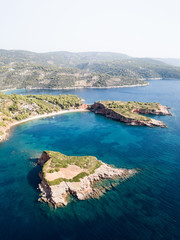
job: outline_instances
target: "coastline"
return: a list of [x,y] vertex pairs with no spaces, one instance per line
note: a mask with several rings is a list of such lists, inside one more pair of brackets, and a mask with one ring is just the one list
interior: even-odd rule
[[[16,88],[12,88],[0,90],[1,92],[5,92],[13,90],[67,90],[84,89],[107,89],[120,88],[137,87],[143,87],[148,86],[151,84],[148,82],[144,84],[125,85],[117,86],[100,87],[87,87],[89,86],[85,87],[86,86],[82,87],[74,87],[58,88],[22,88],[24,89]],[[150,78],[146,79],[140,79],[138,80],[149,81],[164,80],[168,80],[173,79],[175,78]]]
[[89,110],[87,109],[73,109],[69,110],[64,110],[56,112],[49,113],[38,115],[36,115],[32,117],[19,121],[12,122],[12,123],[5,127],[4,133],[0,136],[0,143],[6,141],[8,138],[10,134],[10,131],[13,127],[27,122],[30,121],[38,119],[52,117],[58,115],[65,114],[65,113],[82,112],[89,112]]
[[[121,182],[133,176],[139,172],[135,169],[118,168],[109,165],[105,163],[93,156],[67,156],[59,152],[49,151],[43,151],[40,157],[36,163],[42,167],[39,173],[39,177],[41,178],[41,183],[39,183],[38,188],[41,193],[40,193],[38,201],[47,203],[51,204],[54,208],[67,206],[71,201],[69,196],[74,196],[77,200],[98,199],[113,187],[114,187]],[[52,163],[54,158],[56,162],[51,167],[51,161]],[[112,180],[112,182],[103,182],[106,180]],[[60,166],[56,170],[56,164]],[[67,162],[65,167],[63,162]],[[99,187],[97,183],[101,183]],[[83,173],[83,175],[79,175]]]
[[[145,126],[152,127],[156,127],[154,126],[165,128],[166,126],[164,122],[151,118],[143,117],[139,114],[144,114],[163,115],[172,115],[169,110],[169,108],[160,104],[156,103],[153,105],[145,103],[143,107],[142,103],[137,103],[133,106],[131,106],[131,102],[124,102],[122,106],[121,101],[116,101],[114,106],[115,106],[113,109],[113,101],[107,100],[109,101],[102,101],[96,102],[92,105],[91,106],[91,111],[95,113],[95,114],[99,114],[111,119],[117,120],[118,121],[123,122],[129,125]],[[115,109],[120,107],[123,106],[123,111],[127,112],[124,114],[120,111]]]
[[4,92],[13,90],[17,90],[17,88],[10,88],[12,89],[8,89],[0,90],[2,92]]
[[[128,85],[117,86],[101,87],[74,87],[58,88],[26,88],[23,90],[66,90],[81,89],[104,89],[119,88],[137,87],[142,87],[151,85],[148,83],[144,83],[146,84],[142,84]],[[4,92],[14,90],[20,90],[17,88],[11,88],[13,89],[8,89],[0,90],[2,92]]]

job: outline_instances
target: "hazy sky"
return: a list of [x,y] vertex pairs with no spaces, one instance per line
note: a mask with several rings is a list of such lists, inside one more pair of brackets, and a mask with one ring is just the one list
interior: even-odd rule
[[18,49],[29,50],[38,52],[57,51],[71,51],[75,52],[90,51],[105,51],[125,53],[131,56],[144,57],[173,57],[180,58],[180,0],[0,0],[0,49]]

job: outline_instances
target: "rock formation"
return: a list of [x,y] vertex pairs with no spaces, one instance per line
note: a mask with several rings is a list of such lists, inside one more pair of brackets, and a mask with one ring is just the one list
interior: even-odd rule
[[[68,198],[71,194],[79,200],[83,200],[93,198],[98,198],[105,193],[105,191],[113,186],[113,184],[107,184],[109,185],[98,187],[94,184],[100,182],[107,179],[118,179],[123,180],[135,174],[137,170],[131,169],[129,170],[120,168],[120,169],[112,167],[100,161],[95,158],[99,165],[94,171],[93,173],[88,174],[77,181],[72,181],[72,178],[62,180],[59,184],[52,185],[51,182],[47,182],[47,174],[45,178],[43,172],[44,171],[40,172],[41,183],[39,184],[39,188],[41,192],[41,198],[38,200],[47,202],[53,204],[54,207],[62,206],[66,206],[70,200]],[[47,154],[50,152],[44,151],[41,156],[37,163],[44,167],[44,164],[50,165],[50,162],[52,158],[51,154]],[[60,168],[59,172],[63,172],[64,168]],[[82,170],[85,171],[85,169]]]
[[129,125],[136,125],[153,127],[156,126],[162,127],[166,127],[165,123],[164,122],[141,115],[142,114],[166,115],[171,115],[170,111],[169,113],[169,108],[160,104],[156,103],[145,103],[131,102],[109,101],[98,101],[100,102],[95,102],[91,107],[91,111],[92,111],[97,114],[100,114],[108,118],[110,118],[118,121],[123,122]]

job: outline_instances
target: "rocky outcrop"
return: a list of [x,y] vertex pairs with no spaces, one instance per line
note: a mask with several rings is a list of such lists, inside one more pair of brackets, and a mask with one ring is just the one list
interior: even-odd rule
[[[99,186],[95,186],[95,183],[102,183],[103,180],[116,180],[118,179],[122,181],[131,176],[135,174],[137,171],[133,169],[128,170],[120,168],[120,169],[112,167],[102,162],[101,166],[96,169],[94,173],[89,175],[82,178],[77,182],[67,181],[63,181],[59,184],[55,185],[51,185],[47,183],[41,172],[40,174],[41,182],[39,185],[39,188],[41,192],[39,201],[44,201],[52,204],[55,208],[59,206],[66,206],[69,202],[69,196],[71,195],[75,197],[79,200],[83,200],[93,198],[98,198],[105,193],[107,189],[109,189],[114,186],[113,182],[103,185]],[[44,151],[41,157],[37,162],[42,166],[49,158],[49,156],[45,156],[46,154]],[[115,183],[118,184],[118,182]]]
[[[123,122],[129,125],[133,125],[146,126],[152,127],[156,126],[165,128],[166,126],[164,122],[149,118],[149,120],[141,120],[137,118],[132,118],[124,115],[119,112],[115,111],[112,109],[108,108],[103,104],[99,102],[96,102],[92,105],[90,110],[97,114],[100,114],[108,118],[110,118],[118,121]],[[149,109],[135,109],[131,110],[131,112],[145,114],[165,115],[171,115],[168,108],[159,104],[159,109],[147,110]]]
[[43,166],[45,162],[49,160],[50,158],[50,156],[46,153],[48,152],[43,151],[43,152],[40,158],[38,159],[37,164],[40,164],[38,165]]
[[132,112],[134,112],[142,114],[146,114],[161,115],[165,115],[163,116],[167,115],[172,116],[172,115],[169,110],[170,108],[167,107],[160,104],[159,105],[159,109],[154,110],[148,109],[150,110],[138,108],[139,109],[133,109]]

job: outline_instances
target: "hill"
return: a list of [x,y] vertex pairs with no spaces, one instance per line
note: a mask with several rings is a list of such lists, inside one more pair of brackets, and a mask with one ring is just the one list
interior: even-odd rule
[[110,87],[141,84],[140,85],[146,84],[145,79],[158,78],[180,78],[180,68],[171,66],[160,61],[146,58],[133,58],[124,54],[116,53],[86,52],[82,53],[60,52],[39,53],[17,50],[0,50],[0,89],[13,88],[58,88],[91,87]]
[[165,63],[173,66],[180,67],[180,59],[176,58],[158,58],[160,59],[156,59],[158,60]]

